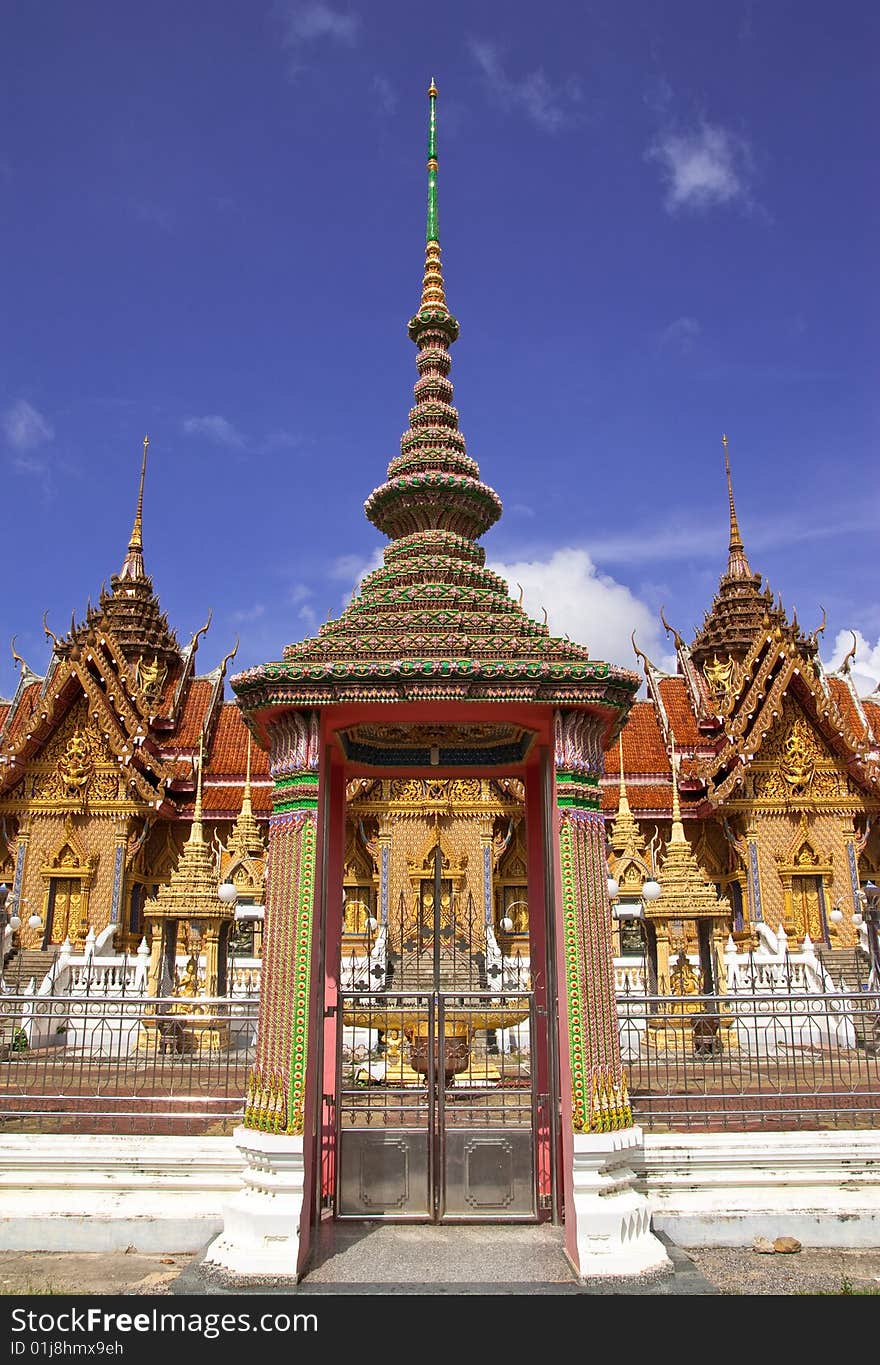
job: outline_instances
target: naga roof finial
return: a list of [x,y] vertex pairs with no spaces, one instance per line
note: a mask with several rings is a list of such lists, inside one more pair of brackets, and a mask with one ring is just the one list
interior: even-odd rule
[[857,647],[857,637],[855,632],[850,630],[853,642],[852,646],[845,657],[840,667],[840,672],[845,673],[849,673],[855,658]]
[[667,633],[673,635],[677,649],[685,648],[685,643],[679,632],[667,622],[664,612],[666,610],[661,606],[660,613],[660,619]]
[[143,557],[142,522],[143,499],[149,439],[145,434],[143,442],[143,449],[139,488],[135,517],[127,553],[119,575],[120,579],[145,578],[145,573]]

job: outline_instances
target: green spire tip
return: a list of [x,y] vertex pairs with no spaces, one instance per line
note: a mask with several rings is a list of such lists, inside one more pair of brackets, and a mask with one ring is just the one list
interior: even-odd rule
[[436,108],[437,89],[432,77],[428,93],[430,102],[428,145],[428,203],[426,241],[439,241],[437,198],[437,177]]

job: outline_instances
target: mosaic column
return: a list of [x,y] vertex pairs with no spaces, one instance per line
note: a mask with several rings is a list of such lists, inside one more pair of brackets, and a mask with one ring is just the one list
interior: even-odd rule
[[297,712],[284,716],[271,730],[270,771],[274,779],[273,810],[270,819],[260,1007],[256,1059],[248,1085],[243,1126],[268,1133],[303,1134],[305,1086],[309,1043],[309,1006],[316,881],[319,781],[319,720],[316,712]]
[[608,896],[604,822],[601,811],[600,775],[603,769],[600,721],[586,713],[558,712],[555,720],[556,784],[566,996],[568,1003],[569,1040],[574,1133],[614,1132],[632,1126],[632,1114],[621,1064],[613,964],[612,910]]

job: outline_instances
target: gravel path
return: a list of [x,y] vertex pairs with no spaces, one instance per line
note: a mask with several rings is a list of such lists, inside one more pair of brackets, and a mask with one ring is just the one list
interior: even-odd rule
[[696,1249],[688,1248],[685,1254],[692,1260],[703,1276],[723,1294],[744,1295],[765,1295],[838,1294],[853,1292],[880,1293],[880,1250],[804,1249],[796,1253],[761,1253],[748,1248],[713,1247]]

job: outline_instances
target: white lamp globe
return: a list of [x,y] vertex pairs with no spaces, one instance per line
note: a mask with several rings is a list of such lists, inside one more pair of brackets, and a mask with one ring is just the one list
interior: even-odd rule
[[642,887],[641,893],[645,900],[653,901],[661,896],[662,889],[659,883],[652,877],[645,881]]
[[218,897],[223,904],[230,904],[236,901],[238,897],[238,891],[234,884],[230,883],[222,883],[218,888]]
[[613,900],[616,898],[619,892],[619,884],[616,878],[610,875],[609,874],[607,881],[607,886],[609,898]]
[[22,922],[20,917],[17,913],[13,913],[8,921],[9,927],[14,933],[20,930]]
[[837,905],[829,912],[829,919],[833,922],[838,923],[842,921],[844,917],[841,909]]
[[41,927],[42,923],[41,916],[37,913],[33,913],[28,920],[28,924],[33,930]]
[[366,923],[368,931],[373,934],[378,927],[378,920],[372,915],[367,918]]
[[500,921],[500,927],[504,933],[508,933],[512,932],[514,927],[514,922],[510,916],[503,916]]

